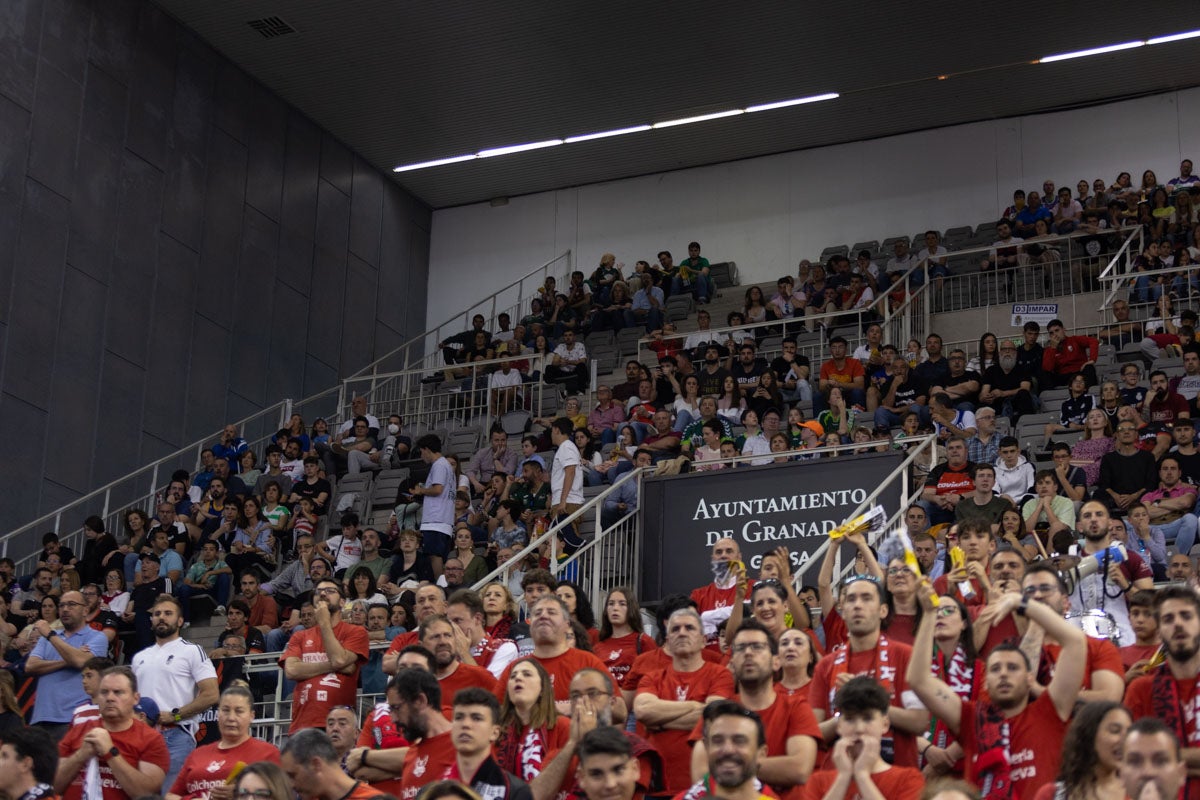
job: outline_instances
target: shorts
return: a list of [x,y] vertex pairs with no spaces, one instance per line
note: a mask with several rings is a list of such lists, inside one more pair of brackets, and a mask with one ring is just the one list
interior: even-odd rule
[[452,537],[439,531],[429,530],[422,530],[422,552],[427,556],[439,557],[444,560],[449,553]]

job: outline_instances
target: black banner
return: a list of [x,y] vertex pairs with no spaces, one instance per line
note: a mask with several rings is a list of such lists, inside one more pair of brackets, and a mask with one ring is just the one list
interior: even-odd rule
[[[640,507],[643,534],[643,560],[638,597],[654,600],[675,593],[686,593],[711,581],[711,546],[726,535],[737,541],[751,577],[757,576],[763,555],[783,545],[790,549],[793,575],[802,571],[830,532],[894,472],[905,457],[899,452],[886,452],[644,479]],[[893,481],[876,500],[892,516],[901,503],[901,481]],[[805,583],[816,584],[815,566]]]

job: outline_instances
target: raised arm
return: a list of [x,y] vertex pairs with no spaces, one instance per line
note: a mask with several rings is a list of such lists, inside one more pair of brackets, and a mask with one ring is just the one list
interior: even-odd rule
[[[906,679],[909,686],[917,695],[931,714],[946,724],[949,729],[957,734],[961,723],[962,701],[948,685],[932,675],[931,668],[936,618],[936,609],[932,604],[933,588],[927,582],[918,588],[918,598],[925,610],[913,644],[911,657],[906,674]],[[1020,595],[1010,595],[1000,599],[1014,605],[1021,600]]]

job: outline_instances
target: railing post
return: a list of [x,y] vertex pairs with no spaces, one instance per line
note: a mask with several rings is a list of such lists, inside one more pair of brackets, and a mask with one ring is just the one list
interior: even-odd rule
[[596,504],[595,513],[595,542],[592,548],[592,584],[589,592],[589,596],[593,602],[602,597],[601,590],[601,564],[603,556],[603,545],[607,535],[602,526],[602,517],[601,510],[603,506],[603,502]]
[[282,402],[280,421],[279,428],[281,429],[287,427],[293,413],[293,400],[290,398],[285,398]]
[[148,493],[152,496],[155,494],[158,483],[159,463],[155,462],[152,474]]
[[100,516],[103,518],[107,518],[110,509],[111,493],[111,489],[106,489],[104,496],[103,510]]

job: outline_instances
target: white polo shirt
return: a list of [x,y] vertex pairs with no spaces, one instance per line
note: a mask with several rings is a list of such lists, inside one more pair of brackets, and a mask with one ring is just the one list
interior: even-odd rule
[[[134,657],[131,665],[138,682],[138,689],[141,696],[154,699],[162,712],[185,706],[196,698],[198,683],[203,680],[217,677],[214,666],[202,646],[177,637],[164,644],[155,644],[138,652]],[[182,721],[178,726],[194,734],[199,713]]]

